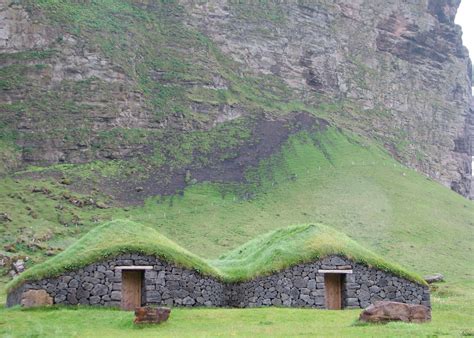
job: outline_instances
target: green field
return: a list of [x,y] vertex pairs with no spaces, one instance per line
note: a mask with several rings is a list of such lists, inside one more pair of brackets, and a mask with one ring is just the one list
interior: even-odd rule
[[473,317],[474,311],[474,294],[464,294],[466,285],[442,285],[439,292],[433,294],[433,305],[432,322],[423,324],[397,323],[370,325],[357,323],[360,310],[347,310],[341,311],[277,308],[241,309],[173,309],[169,321],[158,326],[135,327],[132,323],[134,313],[109,309],[87,308],[61,308],[22,310],[18,308],[0,309],[0,335],[6,337],[180,337],[225,337],[234,336],[253,337],[257,336],[286,337],[306,336],[333,337],[459,337],[474,335]]
[[314,135],[303,133],[291,137],[278,154],[261,162],[260,167],[247,171],[249,184],[229,184],[201,183],[189,185],[182,194],[167,197],[159,196],[147,200],[143,206],[122,208],[118,207],[98,208],[93,205],[78,206],[70,202],[72,196],[73,200],[86,201],[91,198],[101,202],[102,195],[84,195],[69,192],[66,186],[54,180],[13,179],[8,177],[0,182],[0,200],[12,219],[2,227],[1,246],[12,244],[17,252],[31,257],[29,265],[46,260],[44,253],[48,248],[62,251],[86,232],[107,220],[126,219],[154,228],[186,249],[204,258],[213,259],[266,232],[294,224],[323,223],[345,234],[389,261],[397,263],[419,274],[441,272],[454,281],[472,280],[474,273],[472,265],[474,234],[474,203],[420,174],[399,164],[375,144],[332,130]]

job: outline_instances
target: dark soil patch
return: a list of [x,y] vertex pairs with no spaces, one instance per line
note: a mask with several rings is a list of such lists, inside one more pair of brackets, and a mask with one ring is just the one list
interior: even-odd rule
[[180,192],[189,184],[191,179],[193,183],[202,182],[241,183],[246,182],[245,175],[246,170],[257,166],[260,161],[269,157],[280,150],[281,146],[291,135],[301,131],[318,131],[325,130],[329,124],[324,120],[315,117],[306,113],[296,113],[280,119],[260,119],[255,122],[250,140],[232,151],[236,156],[230,159],[220,160],[222,154],[213,153],[209,159],[207,166],[189,166],[171,169],[168,165],[150,171],[145,175],[117,180],[108,180],[101,183],[101,189],[108,194],[112,195],[120,205],[140,205],[148,197],[159,195],[172,195]]
[[[167,196],[182,192],[187,185],[202,182],[237,183],[246,183],[245,173],[249,169],[254,168],[263,160],[278,152],[284,142],[288,140],[290,135],[303,131],[316,132],[324,130],[329,126],[328,122],[307,113],[295,112],[286,116],[277,118],[261,116],[253,119],[249,126],[251,130],[251,137],[235,147],[221,151],[212,152],[206,159],[206,166],[197,161],[182,167],[172,167],[166,164],[160,167],[144,168],[140,173],[126,177],[95,178],[94,180],[76,179],[66,186],[70,190],[86,194],[90,194],[94,191],[111,198],[117,206],[141,205],[148,198],[154,196]],[[17,178],[26,177],[37,179],[52,178],[59,182],[63,181],[63,174],[58,170],[49,170],[44,172],[37,172],[18,175]],[[177,129],[175,133],[183,132]],[[230,158],[229,154],[236,155]]]

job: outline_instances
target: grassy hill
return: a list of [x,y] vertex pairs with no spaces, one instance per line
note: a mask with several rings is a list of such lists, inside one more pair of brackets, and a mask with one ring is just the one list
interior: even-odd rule
[[53,179],[35,180],[31,178],[18,180],[7,178],[2,180],[0,192],[3,210],[7,210],[11,220],[2,227],[2,247],[9,246],[12,252],[3,252],[9,255],[29,255],[29,265],[45,260],[47,251],[54,253],[64,249],[84,233],[104,221],[118,218],[131,220],[156,229],[188,250],[206,258],[214,258],[263,233],[297,223],[320,223],[329,224],[388,260],[393,260],[419,273],[442,272],[452,281],[465,281],[473,279],[473,270],[471,265],[474,222],[474,204],[420,174],[399,164],[374,143],[333,129],[311,135],[305,132],[292,136],[283,146],[281,151],[246,173],[248,184],[226,184],[206,183],[190,184],[181,195],[150,197],[143,206],[119,208],[98,192],[92,196],[69,192],[67,186]]

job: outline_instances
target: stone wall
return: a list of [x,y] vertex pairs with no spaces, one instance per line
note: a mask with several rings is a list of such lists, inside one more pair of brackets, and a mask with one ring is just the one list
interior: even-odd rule
[[430,306],[429,292],[426,287],[385,272],[354,263],[347,259],[336,256],[326,258],[313,263],[296,265],[273,275],[261,277],[247,282],[226,284],[192,270],[182,268],[153,257],[134,254],[126,254],[107,261],[93,264],[78,270],[66,273],[59,277],[26,283],[8,295],[7,306],[20,304],[22,292],[33,289],[43,289],[53,298],[55,304],[79,304],[113,306],[120,306],[122,283],[122,271],[114,268],[118,266],[151,265],[153,270],[144,270],[143,303],[148,305],[189,306],[221,306],[240,307],[279,306],[325,308],[325,293],[324,274],[318,273],[319,269],[331,270],[352,269],[353,274],[343,274],[343,306],[349,308],[365,307],[376,300],[392,300]]
[[131,254],[125,254],[110,260],[93,264],[79,270],[68,272],[57,278],[50,278],[27,283],[8,295],[7,306],[11,306],[20,303],[22,292],[32,289],[45,289],[53,298],[55,304],[67,304],[74,305],[79,304],[113,306],[120,306],[122,283],[122,270],[114,269],[118,266],[147,265],[153,266],[153,270],[144,271],[143,301],[147,304],[160,304],[172,306],[222,306],[224,285],[212,278],[206,277],[193,270],[184,269],[173,264],[166,263],[154,257]]
[[335,256],[331,257],[309,264],[300,264],[273,275],[258,278],[251,281],[232,285],[226,289],[226,302],[229,306],[244,307],[267,306],[271,305],[297,307],[325,308],[325,291],[324,274],[318,273],[318,269],[329,270],[336,270],[349,269],[353,270],[353,274],[343,274],[343,306],[347,308],[363,308],[378,300],[390,300],[430,306],[430,298],[428,288],[418,284],[379,270],[367,267],[353,262],[347,259]]

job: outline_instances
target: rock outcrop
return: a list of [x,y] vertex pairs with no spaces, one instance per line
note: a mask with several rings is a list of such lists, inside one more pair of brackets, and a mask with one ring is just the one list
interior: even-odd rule
[[248,5],[236,2],[204,3],[182,0],[189,14],[188,23],[213,39],[227,54],[256,73],[277,76],[300,94],[301,99],[317,104],[325,100],[342,105],[334,112],[347,128],[362,131],[383,141],[388,149],[404,163],[426,174],[465,196],[469,195],[471,175],[471,155],[472,113],[469,109],[471,94],[470,76],[471,66],[467,51],[462,44],[460,27],[453,23],[460,0],[427,0],[414,2],[373,0],[297,1]]
[[157,308],[149,307],[140,307],[135,310],[135,315],[134,324],[158,324],[168,320],[171,310],[170,308],[162,307]]
[[430,284],[444,281],[444,276],[440,273],[433,273],[435,274],[427,275],[423,277],[426,282]]
[[[125,159],[144,157],[166,158],[171,151],[159,148],[168,137],[194,131],[210,132],[217,126],[239,118],[254,119],[256,114],[272,122],[278,113],[272,101],[298,101],[306,106],[330,112],[330,122],[380,140],[395,157],[465,196],[469,195],[471,183],[471,155],[474,114],[469,106],[471,97],[471,67],[467,51],[462,45],[460,28],[453,23],[460,0],[386,1],[363,0],[259,2],[200,2],[184,0],[169,4],[156,1],[134,1],[127,14],[127,25],[113,13],[88,13],[94,4],[74,2],[74,11],[87,11],[89,19],[84,22],[60,6],[52,10],[47,5],[24,0],[18,1],[0,0],[0,59],[1,63],[0,122],[0,135],[9,135],[8,155],[4,153],[0,173],[28,164],[85,163],[96,160]],[[109,26],[99,15],[105,15],[115,23]],[[149,20],[145,29],[141,19],[146,12]],[[244,167],[234,162],[232,169],[243,171]],[[164,174],[169,168],[163,165],[156,170]]]

